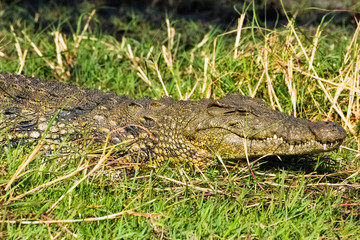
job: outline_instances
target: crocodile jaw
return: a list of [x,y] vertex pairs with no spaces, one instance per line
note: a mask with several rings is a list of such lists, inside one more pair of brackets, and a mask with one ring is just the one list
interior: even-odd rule
[[[333,142],[328,142],[324,143],[312,139],[303,143],[289,143],[282,138],[275,135],[271,138],[261,139],[254,139],[243,137],[231,132],[218,130],[215,134],[208,131],[198,132],[197,137],[190,142],[197,148],[203,149],[208,149],[208,154],[215,151],[220,154],[223,159],[240,159],[248,157],[257,157],[267,155],[279,155],[283,156],[290,155],[301,155],[319,153],[333,150],[340,146],[343,140],[337,140]],[[200,142],[206,143],[199,145]],[[202,141],[198,141],[201,137]]]

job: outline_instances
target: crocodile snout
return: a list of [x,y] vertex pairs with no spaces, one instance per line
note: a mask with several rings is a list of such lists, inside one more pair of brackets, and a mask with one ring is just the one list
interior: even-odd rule
[[333,122],[310,122],[309,126],[314,135],[316,140],[323,143],[335,142],[344,140],[347,135],[345,129],[338,124]]

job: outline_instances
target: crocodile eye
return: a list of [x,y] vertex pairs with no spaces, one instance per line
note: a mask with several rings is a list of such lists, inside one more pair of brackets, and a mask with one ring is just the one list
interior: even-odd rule
[[215,116],[234,115],[239,115],[244,116],[251,112],[246,109],[244,109],[239,107],[235,107],[225,106],[215,103],[208,106],[207,111],[210,115]]
[[233,114],[243,115],[245,116],[248,111],[243,109],[236,109],[228,111],[227,111],[222,114],[227,115],[235,115]]
[[143,105],[140,104],[136,102],[133,101],[129,103],[128,106],[128,107],[133,108],[143,108]]

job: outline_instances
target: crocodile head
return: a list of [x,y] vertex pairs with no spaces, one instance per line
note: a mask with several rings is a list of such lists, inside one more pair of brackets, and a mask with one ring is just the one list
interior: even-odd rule
[[216,153],[220,154],[223,159],[232,159],[266,155],[270,154],[279,155],[300,155],[309,154],[333,150],[338,147],[346,136],[346,131],[338,124],[331,122],[312,122],[306,119],[296,118],[276,111],[267,106],[262,100],[243,96],[236,94],[230,94],[222,99],[210,102],[199,112],[189,122],[184,132],[184,136],[196,148],[209,155]]

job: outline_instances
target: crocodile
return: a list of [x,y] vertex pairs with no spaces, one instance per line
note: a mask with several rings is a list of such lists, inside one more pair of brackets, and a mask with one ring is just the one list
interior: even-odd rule
[[151,161],[159,165],[167,161],[176,165],[186,165],[204,167],[213,163],[217,156],[224,160],[270,155],[302,155],[330,151],[339,147],[346,136],[346,132],[339,124],[327,121],[313,122],[306,119],[298,118],[273,110],[261,100],[237,94],[231,93],[220,99],[203,99],[196,101],[176,101],[167,97],[156,101],[148,97],[134,100],[126,96],[119,96],[114,93],[88,89],[53,81],[7,73],[0,73],[0,133],[6,131],[0,138],[2,144],[17,144],[22,141],[38,141],[42,139],[53,147],[55,143],[70,142],[74,144],[83,144],[91,141],[92,147],[102,147],[105,143],[110,146],[127,142],[127,147],[118,150],[117,157],[132,162],[140,161],[147,162]]

